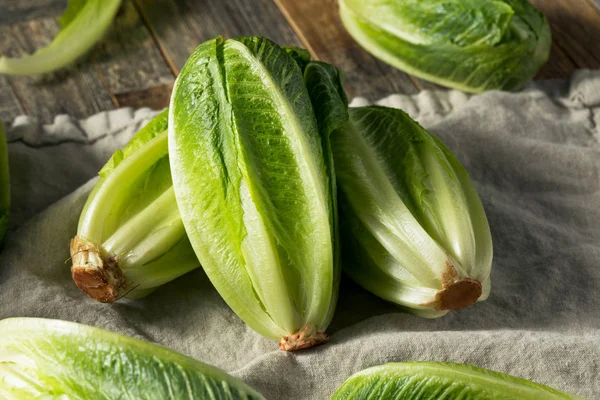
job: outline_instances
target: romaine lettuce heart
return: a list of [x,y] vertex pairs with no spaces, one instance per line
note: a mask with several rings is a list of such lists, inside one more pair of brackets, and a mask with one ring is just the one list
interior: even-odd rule
[[[327,133],[344,122],[345,117],[322,120],[315,114],[309,91],[316,95],[331,91],[332,96],[322,96],[313,101],[326,106],[331,101],[343,101],[336,86],[340,81],[326,73],[327,67],[307,64],[307,53],[292,49],[284,49],[266,39],[255,37],[225,40],[218,38],[205,42],[194,51],[183,68],[173,90],[169,120],[169,149],[175,193],[185,227],[198,258],[211,281],[232,310],[253,329],[264,336],[280,341],[281,350],[295,350],[309,347],[326,341],[325,330],[331,320],[337,296],[338,279],[335,198],[335,185]],[[313,78],[310,89],[305,86],[303,71]]]
[[71,242],[72,274],[74,281],[79,288],[91,297],[102,302],[113,302],[122,297],[136,298],[145,296],[160,286],[198,267],[199,263],[188,239],[176,204],[169,165],[167,133],[168,111],[165,110],[146,125],[123,149],[116,151],[99,173],[100,177],[85,205],[80,218],[77,235]]
[[350,109],[350,122],[332,134],[331,139],[339,191],[342,240],[345,248],[344,269],[356,282],[380,297],[406,307],[413,313],[426,317],[438,317],[453,309],[463,308],[489,296],[492,259],[492,244],[489,226],[481,201],[467,173],[454,156],[439,140],[430,134],[401,110],[375,106]]
[[340,14],[345,27],[358,43],[375,56],[395,67],[417,77],[450,87],[469,92],[480,92],[496,89],[510,90],[517,89],[534,76],[537,70],[548,60],[552,36],[545,16],[524,0],[339,0]]

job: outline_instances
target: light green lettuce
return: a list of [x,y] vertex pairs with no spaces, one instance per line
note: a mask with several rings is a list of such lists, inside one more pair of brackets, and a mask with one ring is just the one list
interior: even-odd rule
[[18,58],[0,57],[0,74],[15,75],[33,75],[47,73],[64,67],[74,62],[92,48],[103,36],[112,22],[121,4],[121,0],[69,0],[68,7],[59,19],[61,30],[50,44],[30,55],[25,55]]
[[[173,90],[169,122],[169,148],[175,192],[186,230],[203,268],[221,295],[237,315],[260,334],[279,341],[283,350],[295,350],[322,343],[335,306],[339,276],[335,208],[335,180],[326,135],[345,121],[344,117],[324,120],[325,115],[314,112],[322,107],[334,107],[328,102],[340,99],[336,78],[328,75],[329,67],[319,64],[308,64],[307,53],[296,49],[284,49],[263,38],[245,37],[224,41],[220,38],[205,42],[194,51],[183,68]],[[307,89],[302,70],[311,86]]]
[[413,313],[427,317],[438,317],[453,309],[462,308],[487,298],[490,290],[490,276],[492,261],[492,244],[489,226],[481,201],[467,173],[455,157],[445,146],[402,111],[385,107],[372,106],[350,109],[350,123],[332,133],[331,141],[339,190],[342,239],[346,250],[345,271],[358,283],[378,296],[408,308]]
[[102,302],[112,302],[124,296],[135,298],[144,296],[160,286],[198,267],[199,263],[188,239],[176,203],[169,166],[167,131],[168,109],[149,122],[122,150],[117,150],[99,173],[100,178],[89,197],[81,214],[76,238],[71,241],[72,275],[77,286],[92,298]]
[[165,399],[248,400],[262,400],[262,396],[243,382],[216,368],[157,345],[89,326],[57,320],[29,318],[13,318],[0,321],[0,399],[65,399],[74,400],[105,399],[132,399],[161,400]]
[[365,400],[369,399],[388,400],[433,400],[446,399],[483,400],[509,400],[513,399],[526,400],[568,400],[583,400],[579,397],[565,394],[543,385],[500,373],[468,365],[437,362],[405,362],[403,363],[391,363],[369,368],[355,374],[345,381],[339,389],[332,395],[331,400]]
[[548,59],[551,41],[550,29],[546,17],[525,0],[340,0],[340,14],[346,29],[365,49],[384,61],[414,76],[446,86],[469,92],[481,92],[494,89],[512,90],[520,87],[535,75],[537,71]]

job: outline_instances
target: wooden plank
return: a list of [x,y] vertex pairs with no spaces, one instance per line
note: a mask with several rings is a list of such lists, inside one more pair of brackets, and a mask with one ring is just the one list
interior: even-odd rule
[[274,0],[302,40],[304,46],[310,50],[313,55],[322,60],[334,64],[344,72],[346,79],[346,90],[349,97],[364,96],[373,100],[392,93],[402,93],[409,94],[418,92],[416,80],[402,72],[378,60],[360,47],[346,31],[339,17],[336,0]]
[[[116,106],[149,106],[160,109],[168,105],[169,96],[157,96],[157,90],[149,90],[156,87],[162,88],[171,86],[174,81],[174,77],[152,36],[131,0],[125,0],[110,30],[102,41],[93,52],[93,59],[104,85],[112,95]],[[144,103],[143,92],[153,96],[148,101],[152,105]],[[127,104],[121,103],[122,99]]]
[[208,39],[221,35],[226,38],[248,35],[254,35],[267,37],[282,45],[300,45],[300,42],[279,11],[271,0],[212,0],[196,1],[174,0],[135,0],[137,6],[159,45],[163,54],[173,71],[177,74],[184,64],[190,54],[199,44]]
[[[82,118],[103,110],[108,110],[114,107],[110,94],[103,85],[97,74],[93,65],[89,63],[87,56],[77,65],[53,74],[49,74],[41,77],[8,77],[9,81],[17,96],[25,113],[39,118],[42,122],[47,123],[51,122],[56,114],[66,113],[78,118]],[[32,53],[36,49],[48,44],[60,29],[55,18],[50,18],[9,25],[0,26],[0,54],[11,56],[17,56],[24,53]]]
[[168,106],[169,104],[173,83],[154,87],[137,91],[132,91],[116,94],[116,100],[121,107],[131,107],[135,108],[148,107],[154,110],[159,110]]
[[549,62],[539,71],[538,78],[568,78],[573,71],[579,68],[586,68],[595,69],[600,68],[600,11],[591,0],[530,0],[533,4],[545,14],[549,21],[551,28],[553,42]]
[[67,5],[67,0],[0,0],[0,25],[12,24],[26,21],[36,19],[55,17],[59,16],[66,7]]

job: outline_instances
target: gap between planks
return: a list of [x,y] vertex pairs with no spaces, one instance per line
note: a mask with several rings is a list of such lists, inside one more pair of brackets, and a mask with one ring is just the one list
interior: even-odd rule
[[178,77],[179,70],[171,59],[168,55],[168,53],[161,42],[158,38],[158,35],[154,28],[150,22],[146,17],[141,7],[138,3],[139,0],[131,0],[138,14],[151,36],[153,41],[159,50],[160,54],[172,73],[174,78]]

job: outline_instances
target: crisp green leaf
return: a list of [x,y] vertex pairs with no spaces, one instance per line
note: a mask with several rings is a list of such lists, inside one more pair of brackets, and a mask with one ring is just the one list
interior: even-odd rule
[[522,379],[477,367],[461,364],[434,362],[406,362],[402,363],[390,363],[370,368],[357,373],[344,382],[340,388],[332,395],[331,400],[365,400],[369,399],[388,400],[509,400],[513,399],[528,400],[535,400],[542,399],[549,400],[570,399],[575,400],[581,398],[559,392],[551,388]]
[[121,4],[121,0],[69,0],[69,4],[63,15],[59,20],[62,29],[48,46],[38,50],[33,55],[25,55],[18,58],[0,57],[0,74],[15,75],[33,75],[47,73],[64,67],[74,62],[88,51],[100,40],[111,24]]
[[[86,202],[79,221],[78,236],[85,239],[85,243],[71,249],[73,260],[72,272],[82,267],[88,274],[99,273],[109,282],[117,281],[122,273],[124,282],[114,284],[119,296],[140,297],[155,288],[200,266],[185,232],[173,190],[169,160],[167,134],[168,110],[164,110],[141,129],[123,149],[117,150],[99,173],[101,177]],[[105,265],[113,258],[117,261],[118,274],[114,277],[114,270],[86,258],[87,240],[97,247]],[[74,272],[74,278],[79,287],[91,296],[102,301],[115,301],[114,296],[103,298],[93,295],[99,290],[89,291],[79,281]]]
[[331,140],[340,194],[340,206],[348,258],[345,269],[359,284],[381,297],[417,311],[420,315],[434,317],[443,315],[446,308],[440,304],[439,293],[455,282],[467,278],[478,282],[483,286],[480,301],[487,297],[492,257],[492,246],[490,230],[481,202],[465,170],[445,146],[402,111],[383,107],[373,106],[350,109],[351,123],[335,131]]
[[241,381],[216,368],[157,345],[89,326],[57,320],[26,318],[13,318],[0,321],[0,397],[7,399],[56,398],[77,400],[94,399],[101,395],[101,399],[174,399],[241,400],[264,399],[261,395]]
[[408,73],[443,85],[471,92],[480,92],[493,89],[511,90],[522,86],[527,80],[531,79],[548,58],[551,40],[549,27],[545,17],[525,0],[402,0],[341,0],[340,5],[341,17],[349,33],[365,48],[379,58]]
[[168,123],[168,109],[166,109],[156,116],[148,123],[121,149],[117,150],[99,172],[99,174],[102,178],[106,178],[121,162],[158,135],[167,131]]
[[322,143],[314,113],[299,66],[285,50],[268,40],[254,36],[224,41],[220,38],[206,42],[197,48],[184,66],[173,91],[169,123],[169,147],[176,197],[186,229],[198,257],[208,276],[228,304],[245,322],[262,335],[276,339],[295,333],[308,326],[322,332],[327,326],[335,281],[333,263],[334,254],[331,221],[331,191],[321,147]]
[[1,245],[7,229],[8,223],[8,219],[10,208],[10,182],[8,158],[8,149],[3,125],[0,120],[0,245]]

